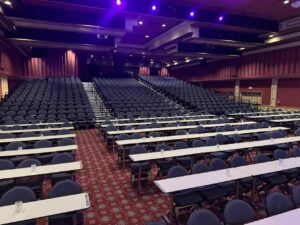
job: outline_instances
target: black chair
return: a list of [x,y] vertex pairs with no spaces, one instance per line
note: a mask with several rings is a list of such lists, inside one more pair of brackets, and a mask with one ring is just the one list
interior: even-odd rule
[[[58,153],[52,158],[51,163],[52,164],[56,164],[65,163],[74,162],[74,159],[72,155],[68,153]],[[71,172],[65,172],[61,173],[53,174],[51,177],[52,185],[60,181],[68,179],[73,179],[73,173]]]
[[[15,185],[14,179],[5,179],[0,181],[0,196],[11,188]],[[14,165],[10,160],[4,159],[0,159],[0,170],[14,169]]]
[[190,216],[188,220],[187,225],[222,225],[222,224],[217,216],[212,212],[206,209],[200,209],[198,210],[193,212]]
[[[284,191],[283,186],[285,186],[286,188],[288,180],[287,177],[279,173],[268,173],[270,174],[266,174],[259,176],[260,177],[258,178],[264,182],[264,189],[265,193],[269,192],[267,191],[278,185],[280,188],[281,186],[282,191]],[[261,154],[259,155],[257,155],[255,159],[255,163],[261,163],[270,161],[270,159],[268,156]]]
[[[131,179],[133,183],[135,180],[139,175],[139,168],[141,168],[141,179],[148,179],[150,176],[151,165],[150,163],[146,161],[147,162],[131,163]],[[130,154],[140,154],[147,153],[146,147],[138,145],[137,146],[133,146],[130,151]]]
[[224,214],[224,220],[226,225],[236,225],[245,224],[256,220],[257,218],[254,209],[246,202],[242,200],[236,199],[237,200],[232,200],[227,203],[225,207]]
[[[4,194],[0,200],[0,206],[5,206],[12,205],[19,201],[21,201],[24,203],[35,201],[37,200],[37,199],[34,193],[31,189],[27,187],[18,186],[11,189]],[[23,221],[14,223],[10,223],[10,225],[36,225],[36,219],[32,219],[32,220]]]
[[[157,159],[158,172],[158,176],[161,177],[167,175],[168,172],[170,168],[176,165],[177,165],[177,163],[176,159],[159,159],[158,161]],[[169,146],[166,144],[160,144],[155,147],[155,151],[167,151],[171,150],[170,146]]]
[[292,198],[294,203],[296,207],[300,207],[300,186],[294,186],[292,190]]
[[[82,192],[80,186],[75,182],[71,180],[64,180],[55,184],[49,193],[49,198],[53,198],[71,195],[78,194]],[[75,212],[71,212],[57,215],[51,216],[48,217],[48,224],[51,225],[83,225],[84,223],[84,217],[82,212],[81,211],[77,211]],[[75,219],[76,223],[74,224],[73,222]]]
[[[32,177],[28,177],[30,178],[24,177],[26,178],[20,178],[16,179],[16,183],[17,185],[26,186],[33,190],[33,191],[39,195],[41,192],[43,177],[41,176],[36,176]],[[40,161],[36,159],[26,159],[24,160],[18,164],[17,168],[23,168],[42,165]]]
[[274,193],[269,193],[266,198],[266,210],[269,216],[271,216],[286,212],[287,211],[291,210],[295,207],[294,206],[292,202],[288,197],[283,194],[279,192],[272,192]]
[[[52,142],[51,142],[47,140],[40,140],[36,142],[35,143],[33,147],[36,148],[48,148],[53,146]],[[46,154],[40,155],[36,158],[39,160],[44,164],[50,163],[50,162],[54,155],[54,153],[52,154]]]
[[[179,210],[183,208],[190,207],[200,204],[203,200],[203,199],[200,193],[196,190],[183,190],[185,191],[180,191],[172,193],[173,199],[173,211],[177,221],[178,221]],[[168,171],[167,178],[171,178],[189,175],[187,171],[184,167],[180,166],[174,166]]]

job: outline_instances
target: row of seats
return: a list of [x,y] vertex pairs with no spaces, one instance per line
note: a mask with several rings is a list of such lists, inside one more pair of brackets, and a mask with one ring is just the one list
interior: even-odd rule
[[165,77],[149,76],[140,76],[139,79],[142,80],[152,87],[163,92],[170,98],[176,100],[187,107],[192,110],[199,111],[216,114],[220,114],[227,113],[225,114],[240,112],[250,112],[257,111],[257,109],[251,107],[247,104],[242,103],[238,103],[230,99],[226,96],[219,95],[187,82],[171,77],[163,78]]
[[25,120],[32,122],[62,120],[62,119],[78,123],[83,123],[87,122],[89,124],[94,122],[94,115],[89,100],[81,82],[78,78],[53,78],[46,80],[31,80],[23,83],[11,94],[5,98],[0,107],[1,122],[6,124],[15,122],[19,123]]
[[[198,209],[193,212],[188,218],[187,225],[221,225],[225,224],[232,225],[237,225],[249,223],[257,220],[259,218],[256,214],[255,209],[250,202],[244,200],[236,199],[227,202],[224,209],[223,217],[224,223],[222,223],[218,216],[210,210],[206,209]],[[300,207],[300,186],[294,186],[292,189],[292,199],[280,192],[272,192],[268,193],[265,203],[265,211],[267,212],[267,216],[272,216],[280,214]],[[166,225],[166,223],[157,221],[148,223],[145,225]]]
[[94,82],[96,89],[104,101],[106,105],[116,116],[120,115],[121,116],[129,115],[140,116],[148,116],[154,113],[160,113],[167,116],[171,112],[178,114],[186,113],[185,109],[181,106],[177,104],[165,97],[144,86],[135,79],[131,78],[124,78],[120,79],[116,78],[112,79],[104,78],[95,78]]

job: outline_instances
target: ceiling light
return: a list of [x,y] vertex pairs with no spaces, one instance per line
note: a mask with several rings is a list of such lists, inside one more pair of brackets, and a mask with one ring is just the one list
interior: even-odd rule
[[116,5],[121,6],[119,5],[123,5],[122,4],[121,0],[116,0]]
[[142,52],[143,55],[145,55],[145,52]]
[[139,20],[138,23],[139,25],[143,25],[143,21],[141,20]]
[[185,62],[188,63],[190,62],[190,59],[186,59]]
[[152,5],[151,9],[153,10],[151,11],[156,11],[157,7],[156,5]]
[[193,11],[192,11],[189,13],[190,17],[194,17],[195,16],[195,12]]
[[149,38],[149,35],[145,35],[145,38]]
[[203,57],[199,57],[199,60],[203,60]]
[[3,2],[5,3],[4,4],[8,5],[9,6],[13,5],[12,4],[12,2],[7,0]]
[[289,4],[291,2],[288,0],[284,0],[283,4],[284,3],[285,4]]
[[178,62],[176,61],[174,61],[174,65],[178,65]]
[[162,27],[166,27],[166,24],[162,24]]
[[244,48],[246,47],[242,47],[237,50],[241,50],[241,51],[246,49]]
[[274,34],[271,34],[267,37],[271,38],[275,36]]
[[224,16],[219,16],[218,20],[221,22],[224,20]]
[[132,57],[134,55],[131,54],[128,56]]

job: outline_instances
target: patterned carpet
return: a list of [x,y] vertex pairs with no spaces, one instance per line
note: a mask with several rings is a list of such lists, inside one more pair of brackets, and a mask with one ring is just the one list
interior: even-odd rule
[[77,173],[77,180],[83,189],[89,193],[91,203],[91,207],[85,211],[85,225],[142,225],[151,220],[160,220],[162,215],[167,213],[170,207],[170,200],[168,195],[163,194],[152,184],[148,184],[142,194],[139,193],[138,189],[131,184],[130,179],[130,171],[118,165],[116,156],[112,153],[108,152],[97,129],[91,129],[89,130],[82,130],[76,131],[76,142],[79,148],[77,152],[77,159],[82,160],[84,169]]

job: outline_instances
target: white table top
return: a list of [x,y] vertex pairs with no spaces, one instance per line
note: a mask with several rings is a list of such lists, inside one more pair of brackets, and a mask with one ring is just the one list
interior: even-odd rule
[[263,163],[258,163],[245,166],[239,167],[242,171],[251,175],[252,176],[256,176],[269,173],[282,171],[283,170],[291,169],[295,168],[300,167],[300,158],[298,157],[296,158],[290,158],[279,160],[272,161]]
[[51,127],[47,128],[43,128],[31,129],[13,130],[0,130],[0,134],[9,133],[19,133],[34,132],[51,131],[67,130],[71,130],[75,128],[73,127],[56,127],[52,128]]
[[282,164],[277,160],[269,162],[248,165],[234,168],[230,168],[222,170],[213,171],[202,173],[173,178],[170,178],[154,181],[157,186],[165,193],[180,191],[192,188],[201,187],[213,184],[236,180],[248,177],[266,174],[268,173],[281,171],[289,169],[296,168],[300,167],[300,157],[294,158],[284,159]]
[[72,151],[77,149],[79,147],[76,145],[69,145],[65,146],[58,146],[45,148],[31,149],[13,150],[4,151],[0,151],[0,158],[3,157],[11,157],[27,155],[37,154],[41,154],[59,152]]
[[154,160],[166,158],[178,157],[199,154],[203,154],[222,151],[224,152],[228,151],[239,150],[249,148],[268,146],[272,145],[276,145],[285,143],[289,143],[296,142],[300,141],[300,137],[285,137],[287,138],[282,138],[266,140],[258,141],[244,142],[238,143],[228,144],[213,146],[209,146],[190,148],[174,150],[167,151],[161,152],[152,152],[148,153],[140,154],[129,155],[130,159],[135,162],[141,161]]
[[[256,112],[242,113],[244,112],[237,113],[227,114],[230,116],[234,116],[249,115],[254,115],[265,114],[265,115],[269,114],[273,114],[276,112],[272,111],[272,112],[267,111],[259,111],[261,112]],[[282,113],[286,113],[289,111],[279,111]]]
[[90,207],[90,202],[89,197],[87,193],[82,193],[66,196],[35,201],[31,202],[23,203],[18,213],[16,209],[16,205],[12,205],[4,206],[0,207],[0,224],[5,224],[17,222],[44,217],[70,212],[86,209]]
[[164,131],[180,130],[185,129],[192,129],[201,126],[205,128],[217,127],[221,127],[226,125],[235,126],[253,124],[258,123],[256,122],[248,121],[250,122],[240,122],[230,123],[212,124],[194,125],[187,126],[181,125],[182,126],[168,127],[152,128],[140,129],[122,130],[112,131],[108,131],[107,134],[110,135],[128,134],[133,133],[140,133]]
[[293,122],[300,121],[300,118],[288,118],[284,119],[280,119],[274,120],[270,120],[270,122],[280,123],[287,122]]
[[299,225],[300,215],[300,208],[299,208],[292,210],[276,215],[259,220],[249,223],[245,224],[248,225]]
[[226,169],[214,171],[207,172],[203,173],[184,176],[172,178],[163,179],[155,181],[154,182],[160,189],[161,191],[165,193],[169,193],[188,189],[192,188],[201,187],[205,186],[224,182],[241,179],[242,178],[249,177],[249,175],[240,170],[236,168],[229,168],[231,169]]
[[[214,121],[222,119],[220,118],[212,118],[208,119],[186,119],[176,120],[160,121],[156,121],[155,123],[162,124],[173,123],[180,122],[184,123],[189,122],[197,122],[210,121]],[[107,127],[111,125],[113,125],[117,127],[128,126],[148,125],[154,123],[154,122],[135,122],[133,123],[126,123],[118,124],[120,123],[114,124],[104,124],[100,126],[106,128]],[[234,118],[229,117],[228,120],[233,120]]]
[[[156,120],[171,118],[169,119],[176,118],[189,118],[200,117],[198,118],[203,117],[212,117],[216,115],[213,114],[208,114],[204,115],[184,115],[172,116],[156,117],[143,117],[143,118],[141,117],[133,119],[137,121],[145,120],[149,120],[149,119],[153,120],[158,119]],[[115,122],[122,121],[128,121],[131,119],[125,118],[121,119],[110,119],[109,121]],[[105,120],[96,120],[96,122],[103,122],[107,120]]]
[[[4,125],[0,125],[0,130],[2,126],[3,127],[7,127],[22,126],[26,126],[35,125],[42,126],[57,125],[61,125],[67,122],[54,122],[52,123],[34,123],[22,124],[18,124]],[[69,122],[67,123],[71,123],[73,122]]]
[[70,138],[74,138],[75,136],[75,134],[68,134],[64,135],[53,135],[43,136],[27,137],[10,138],[6,139],[0,139],[0,143],[4,143],[20,141],[20,142],[33,141],[44,140],[57,139]]
[[251,116],[247,116],[247,118],[254,119],[263,118],[278,117],[293,116],[300,116],[300,113],[288,113],[290,114],[284,113],[286,114],[271,114],[267,115]]
[[193,139],[202,138],[213,137],[219,134],[221,134],[227,136],[238,134],[241,135],[245,134],[249,134],[265,132],[269,132],[279,130],[287,130],[290,128],[282,127],[273,127],[269,128],[252,129],[244,130],[229,131],[223,132],[216,132],[202,133],[196,134],[176,135],[170,136],[152,137],[136,139],[120,140],[116,141],[116,144],[122,146],[126,145],[141,144],[158,142],[171,141],[181,140],[188,139]]
[[82,169],[82,162],[80,161],[75,161],[75,162],[56,164],[44,165],[38,166],[34,169],[30,167],[26,168],[18,168],[6,170],[1,170],[0,173],[0,180],[6,179],[10,179],[23,177],[50,174],[64,172],[78,170]]

